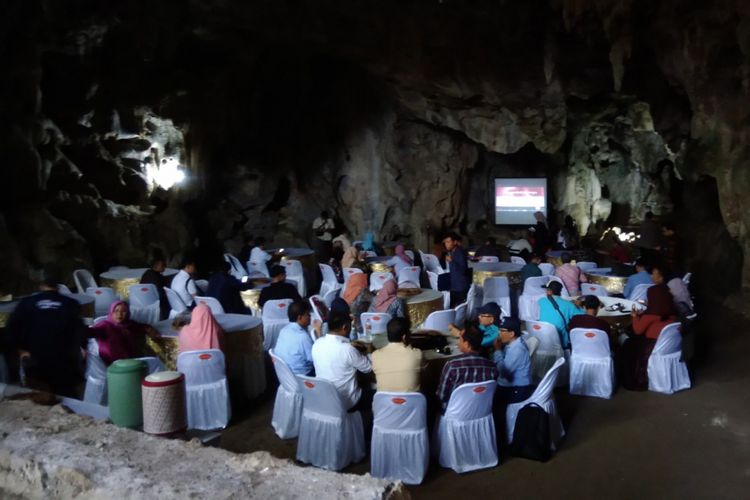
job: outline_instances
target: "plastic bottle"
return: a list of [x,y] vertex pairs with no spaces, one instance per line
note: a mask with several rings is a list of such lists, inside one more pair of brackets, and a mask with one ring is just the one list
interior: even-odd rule
[[364,340],[368,342],[372,341],[372,327],[371,320],[368,318],[365,324],[364,339]]

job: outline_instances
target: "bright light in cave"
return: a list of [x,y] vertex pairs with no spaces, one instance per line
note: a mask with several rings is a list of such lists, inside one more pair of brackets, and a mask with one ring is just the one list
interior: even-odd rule
[[164,189],[169,189],[175,185],[181,183],[186,177],[184,170],[181,169],[178,160],[170,157],[162,160],[161,164],[157,166],[151,166],[148,170],[148,177],[150,182]]

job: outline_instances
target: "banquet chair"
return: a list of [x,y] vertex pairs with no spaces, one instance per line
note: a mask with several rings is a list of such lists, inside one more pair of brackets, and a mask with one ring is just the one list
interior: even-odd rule
[[147,373],[148,375],[166,370],[163,363],[159,358],[153,356],[149,356],[145,357],[133,358],[137,360],[146,362],[147,366]]
[[286,270],[287,279],[296,281],[297,290],[301,298],[306,297],[307,293],[306,283],[304,275],[304,271],[300,261],[291,259],[287,259],[282,263]]
[[265,262],[247,261],[247,269],[250,277],[255,277],[259,276],[263,277],[270,278],[269,270]]
[[438,455],[440,465],[460,473],[497,466],[498,462],[496,434],[492,411],[493,394],[497,386],[495,379],[483,382],[463,384],[456,388],[451,395],[444,415],[439,417],[433,448]]
[[511,307],[510,292],[508,278],[504,276],[498,277],[490,277],[485,279],[483,283],[483,296],[482,305],[486,304],[490,302],[494,302],[500,306],[502,310],[502,317],[511,316]]
[[98,286],[92,274],[88,270],[84,269],[78,269],[73,271],[73,275],[74,281],[76,285],[78,293],[84,294],[88,288],[93,288]]
[[539,346],[540,342],[538,338],[525,335],[524,339],[526,343],[529,354],[529,356],[533,364],[533,358],[536,351]]
[[420,277],[421,271],[420,267],[416,266],[409,266],[401,269],[398,273],[398,283],[399,287],[403,284],[408,282],[416,285],[417,289],[420,285]]
[[561,357],[557,359],[545,375],[530,397],[523,401],[516,403],[508,404],[506,411],[506,439],[508,443],[512,442],[518,412],[525,406],[532,403],[536,404],[546,411],[549,416],[550,442],[550,448],[554,451],[559,441],[565,434],[563,426],[556,407],[553,391],[560,373],[561,368],[565,363],[565,359]]
[[682,277],[682,281],[687,285],[689,285],[691,280],[692,274],[692,272],[688,272]]
[[597,264],[595,262],[587,261],[581,261],[576,263],[576,265],[582,272],[586,272],[594,269],[597,268]]
[[323,298],[329,291],[341,289],[341,285],[338,281],[335,273],[330,265],[324,264],[319,264],[320,269],[322,277],[322,282],[320,288],[319,293]]
[[197,295],[204,294],[205,294],[208,289],[208,280],[202,279],[196,279],[194,281],[198,292]]
[[373,272],[370,276],[370,285],[369,289],[374,292],[380,290],[385,282],[390,279],[394,279],[394,275],[390,272]]
[[303,405],[303,396],[301,390],[300,381],[291,370],[288,365],[271,350],[269,352],[279,383],[275,399],[271,424],[277,436],[283,440],[298,437]]
[[117,265],[115,266],[110,266],[108,270],[109,271],[126,270],[130,268],[127,266],[121,265]]
[[677,322],[668,325],[663,328],[648,360],[647,367],[649,386],[650,391],[666,394],[673,394],[674,392],[691,388],[691,382],[685,362],[681,360],[682,354],[682,345],[681,324]]
[[186,400],[188,423],[188,429],[212,430],[226,427],[231,417],[231,409],[229,397],[224,355],[221,350],[215,349],[186,351],[179,354],[177,360],[177,370],[185,375]]
[[205,304],[211,311],[212,315],[221,314],[225,314],[223,307],[220,302],[216,298],[212,297],[200,296],[196,296],[195,301],[196,305],[200,303]]
[[263,341],[264,350],[267,351],[274,347],[281,329],[289,323],[288,310],[288,306],[294,301],[291,299],[282,299],[278,300],[270,300],[265,303],[262,309]]
[[[427,271],[428,280],[431,288],[436,291],[438,291],[438,274],[431,271]],[[447,309],[450,308],[450,291],[441,291],[443,298],[443,309]]]
[[344,282],[343,287],[345,288],[347,284],[349,277],[350,277],[354,274],[363,273],[362,269],[356,268],[350,268],[346,267],[342,270],[344,278]]
[[433,272],[437,274],[442,274],[446,272],[444,268],[440,264],[439,259],[435,255],[426,253],[420,251],[421,261],[422,259],[422,264],[425,270]]
[[575,328],[570,331],[571,350],[569,370],[569,385],[571,394],[597,397],[607,399],[611,398],[614,386],[614,364],[611,354],[608,335],[603,330],[589,328]]
[[402,481],[406,484],[421,484],[429,466],[429,447],[426,420],[426,397],[419,393],[378,392],[373,397],[373,426],[370,465],[371,463],[371,476]]
[[546,322],[527,320],[528,335],[539,340],[539,344],[532,362],[532,378],[534,381],[541,380],[557,359],[564,356],[564,352],[561,344],[560,337],[555,326]]
[[323,379],[298,375],[301,382],[301,389],[303,397],[303,406],[297,445],[296,459],[302,462],[311,464],[317,467],[337,471],[365,457],[365,444],[362,418],[360,412],[349,413],[335,387],[331,382]]
[[85,385],[83,401],[90,403],[107,406],[107,379],[106,377],[107,367],[99,354],[99,349],[98,342],[93,338],[89,338],[87,346],[87,350],[85,374]]
[[482,299],[482,289],[478,287],[473,283],[472,282],[467,293],[467,310],[465,319],[469,321],[474,320],[477,316],[476,309],[481,305]]
[[57,287],[59,293],[65,295],[71,295],[72,291],[65,284],[59,283],[58,282]]
[[160,302],[156,286],[152,284],[137,284],[128,287],[131,320],[146,324],[153,324],[159,321],[161,312],[160,306]]
[[247,276],[247,271],[237,258],[233,255],[225,252],[224,256],[224,260],[229,263],[231,267],[230,274],[238,280],[242,280],[243,277]]
[[607,289],[602,285],[591,283],[581,283],[581,295],[609,296]]
[[367,332],[365,325],[369,324],[370,328],[370,333],[375,334],[382,334],[387,333],[387,324],[392,319],[391,314],[374,312],[361,313],[360,319],[361,323]]
[[86,289],[86,294],[94,297],[95,301],[94,305],[95,311],[95,316],[107,315],[111,304],[119,300],[119,298],[112,288],[106,287],[90,287]]
[[414,251],[406,249],[404,253],[410,258],[413,263],[415,260],[415,256]]
[[539,266],[543,276],[548,276],[553,274],[555,270],[555,266],[553,264],[549,263],[540,263]]
[[511,256],[510,258],[510,262],[515,264],[526,265],[526,260],[523,258],[519,256]]
[[647,284],[640,284],[635,286],[631,292],[627,300],[636,301],[647,301],[647,296],[648,288],[654,285],[646,283]]
[[433,330],[438,331],[446,335],[449,334],[449,324],[454,323],[455,322],[456,312],[453,308],[447,310],[435,311],[429,314],[420,328],[426,330]]
[[499,258],[495,256],[484,256],[480,257],[479,262],[484,263],[499,263]]
[[539,302],[539,298],[546,296],[546,290],[541,287],[549,282],[549,276],[541,276],[527,278],[524,284],[522,293],[519,297],[518,304],[519,314],[519,319],[525,321],[537,321],[540,315]]
[[465,301],[464,303],[458,305],[455,309],[455,319],[454,324],[459,328],[463,328],[466,320],[466,314],[468,305]]
[[366,251],[364,250],[360,252],[360,255],[364,258],[370,258],[377,257],[377,253],[373,251]]
[[170,320],[171,319],[184,312],[188,310],[188,306],[184,304],[184,303],[178,294],[173,290],[169,287],[163,287],[165,291],[167,298],[171,308],[169,315]]
[[326,305],[326,306],[330,308],[333,301],[339,294],[340,293],[340,289],[336,289],[334,290],[330,290],[323,295],[323,301]]

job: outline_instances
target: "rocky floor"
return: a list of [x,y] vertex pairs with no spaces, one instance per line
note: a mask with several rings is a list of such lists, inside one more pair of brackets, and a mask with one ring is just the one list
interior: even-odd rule
[[[747,358],[750,347],[750,330],[741,317],[718,308],[714,314],[703,314],[697,344],[699,356],[692,371],[694,388],[671,396],[618,390],[612,400],[572,397],[561,392],[556,395],[568,434],[558,454],[546,464],[505,456],[497,468],[460,475],[432,464],[423,485],[408,488],[414,498],[468,498],[489,493],[507,498],[712,498],[746,498],[750,477],[750,392],[748,388],[750,368]],[[296,440],[278,440],[269,425],[273,401],[269,399],[222,435],[222,447],[235,451],[266,450],[278,457],[294,459]],[[369,472],[369,464],[365,462],[349,467],[346,472],[361,474]]]

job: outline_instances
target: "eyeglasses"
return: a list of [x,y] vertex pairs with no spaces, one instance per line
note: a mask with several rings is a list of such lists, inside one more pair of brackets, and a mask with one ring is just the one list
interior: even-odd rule
[[491,314],[486,314],[486,313],[485,314],[481,314],[477,315],[480,317],[491,318],[495,316]]

